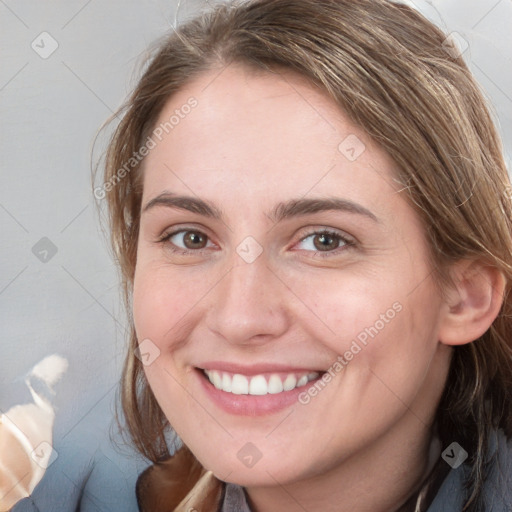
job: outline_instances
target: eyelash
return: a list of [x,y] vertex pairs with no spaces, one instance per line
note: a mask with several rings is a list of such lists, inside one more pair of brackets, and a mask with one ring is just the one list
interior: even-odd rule
[[181,228],[176,230],[169,233],[165,233],[158,241],[160,243],[169,245],[170,250],[174,253],[182,255],[188,255],[192,253],[201,254],[205,249],[205,248],[194,250],[189,249],[185,249],[178,247],[170,241],[172,237],[180,233],[184,233],[191,232],[200,234],[204,236],[209,240],[209,237],[203,232],[197,229],[191,228]]
[[[331,251],[307,251],[315,254],[315,257],[326,258],[345,250],[355,245],[355,241],[343,235],[336,231],[329,229],[319,229],[321,230],[313,231],[301,237],[298,243],[302,242],[311,236],[326,235],[337,238],[343,245]],[[209,237],[203,232],[197,229],[186,228],[183,228],[167,233],[158,239],[158,243],[169,244],[171,251],[177,254],[188,255],[192,253],[200,254],[207,248],[195,249],[183,249],[170,242],[170,239],[174,236],[180,233],[194,232],[204,236],[210,241]]]
[[321,229],[319,230],[310,232],[304,236],[300,238],[299,242],[304,242],[306,239],[320,235],[327,235],[333,237],[338,240],[341,245],[342,246],[338,247],[331,251],[305,251],[308,252],[313,253],[315,257],[324,258],[332,257],[333,255],[337,255],[341,252],[346,250],[355,244],[354,240],[334,230],[328,229]]

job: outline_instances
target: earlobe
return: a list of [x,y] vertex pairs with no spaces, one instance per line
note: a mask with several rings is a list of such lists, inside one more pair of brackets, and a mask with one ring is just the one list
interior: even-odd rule
[[502,304],[505,287],[505,276],[496,268],[477,261],[468,261],[464,260],[455,264],[451,271],[453,283],[446,292],[439,333],[439,342],[449,345],[460,345],[469,343],[477,339],[485,333],[498,315]]

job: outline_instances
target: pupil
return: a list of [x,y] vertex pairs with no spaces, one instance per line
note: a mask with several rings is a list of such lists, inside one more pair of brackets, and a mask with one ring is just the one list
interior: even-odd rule
[[337,246],[337,242],[336,238],[328,234],[320,234],[322,235],[318,235],[317,239],[315,241],[315,247],[319,250],[324,251],[330,249],[335,249]]
[[185,245],[189,248],[203,248],[206,244],[206,242],[205,237],[198,233],[194,232],[189,232],[185,235],[184,239]]

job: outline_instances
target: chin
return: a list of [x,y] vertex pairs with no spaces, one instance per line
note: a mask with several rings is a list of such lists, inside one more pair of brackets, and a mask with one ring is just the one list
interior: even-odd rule
[[214,471],[214,474],[217,478],[226,482],[249,488],[254,487],[260,487],[275,486],[277,481],[281,485],[285,485],[291,483],[300,479],[297,474],[293,474],[286,470],[270,465],[256,469],[256,467],[244,469],[237,467],[233,469],[227,476],[225,472],[218,473]]

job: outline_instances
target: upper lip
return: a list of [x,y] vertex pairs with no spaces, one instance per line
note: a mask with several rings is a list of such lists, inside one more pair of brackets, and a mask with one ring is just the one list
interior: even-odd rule
[[272,363],[260,363],[249,365],[243,365],[231,362],[215,361],[210,361],[198,365],[198,368],[205,370],[213,370],[249,376],[267,373],[290,373],[313,372],[324,372],[325,370],[314,368],[316,367],[295,366]]

